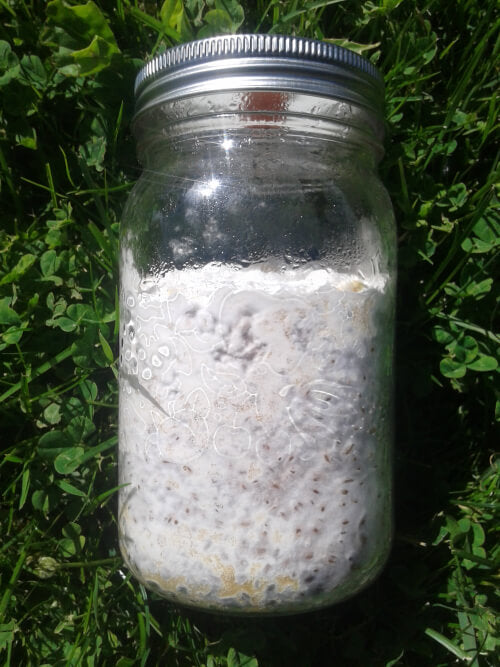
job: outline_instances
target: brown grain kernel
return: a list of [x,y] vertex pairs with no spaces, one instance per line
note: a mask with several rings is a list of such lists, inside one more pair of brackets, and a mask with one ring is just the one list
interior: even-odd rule
[[342,489],[341,492],[344,495],[348,494],[350,492],[346,489]]
[[318,494],[320,493],[317,489],[313,489],[313,493]]
[[313,558],[313,553],[308,553],[303,557],[307,560],[309,560]]
[[297,527],[296,532],[297,535],[301,533],[302,532],[300,528],[298,528]]
[[331,460],[327,454],[324,454],[324,458],[329,464],[331,461]]

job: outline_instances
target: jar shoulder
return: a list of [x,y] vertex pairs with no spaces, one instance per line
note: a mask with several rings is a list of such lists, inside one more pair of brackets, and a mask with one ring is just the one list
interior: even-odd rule
[[394,265],[395,251],[394,219],[389,197],[373,166],[342,146],[334,153],[322,150],[293,151],[293,160],[280,161],[280,150],[273,156],[269,145],[267,152],[251,150],[236,152],[240,159],[222,156],[218,147],[214,154],[206,147],[186,160],[179,154],[169,154],[158,168],[145,170],[130,196],[123,218],[123,242],[141,254],[140,267],[152,264],[181,268],[186,265],[203,264],[213,261],[243,263],[269,261],[299,264],[315,260],[323,261],[337,270],[350,271],[369,266],[375,255],[382,271]]

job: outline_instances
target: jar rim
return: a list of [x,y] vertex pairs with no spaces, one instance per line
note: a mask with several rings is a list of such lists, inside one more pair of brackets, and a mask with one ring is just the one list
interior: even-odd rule
[[344,100],[367,107],[378,115],[382,112],[384,95],[383,78],[377,69],[366,59],[350,50],[328,42],[299,37],[280,35],[242,34],[238,35],[224,35],[193,41],[170,48],[146,63],[138,73],[135,84],[136,114],[160,103],[199,94],[205,94],[222,90],[285,90],[291,92],[304,93]]

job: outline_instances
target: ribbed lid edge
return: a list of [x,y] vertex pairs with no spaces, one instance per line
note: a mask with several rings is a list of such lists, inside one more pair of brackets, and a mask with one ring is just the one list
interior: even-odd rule
[[205,61],[234,57],[242,57],[247,58],[272,56],[307,61],[313,61],[346,66],[360,71],[371,77],[382,86],[382,77],[376,68],[367,60],[353,51],[330,43],[299,37],[277,35],[245,34],[243,35],[224,35],[194,41],[176,46],[160,54],[144,65],[138,74],[135,84],[136,96],[144,85],[171,69]]

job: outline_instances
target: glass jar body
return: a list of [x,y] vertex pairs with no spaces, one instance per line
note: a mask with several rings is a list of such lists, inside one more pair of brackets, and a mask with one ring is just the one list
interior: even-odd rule
[[224,613],[295,613],[325,606],[356,593],[379,572],[389,550],[391,527],[392,352],[395,267],[395,235],[390,201],[376,174],[375,149],[346,134],[346,122],[310,132],[308,115],[291,124],[285,114],[271,115],[221,115],[196,122],[196,132],[187,122],[164,134],[161,121],[144,118],[142,159],[146,167],[128,202],[123,218],[121,246],[121,348],[119,454],[121,490],[119,516],[121,552],[132,571],[147,587],[176,602]]

